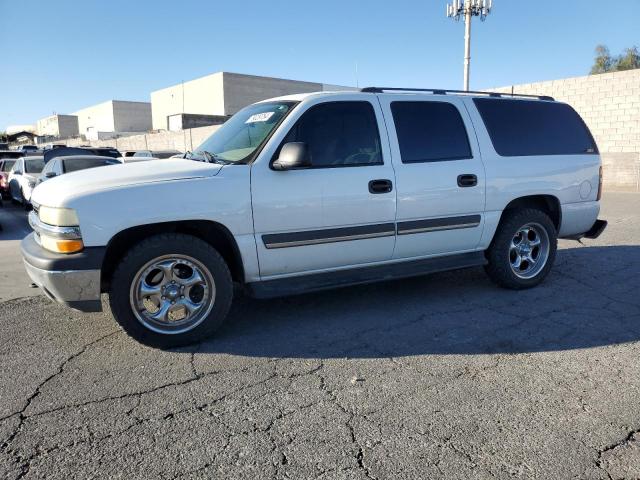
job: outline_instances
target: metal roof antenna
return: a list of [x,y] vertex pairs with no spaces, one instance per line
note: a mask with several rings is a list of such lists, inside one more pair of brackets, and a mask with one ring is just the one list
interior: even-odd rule
[[465,43],[464,66],[464,90],[469,91],[470,58],[471,34],[471,20],[473,16],[479,16],[482,22],[489,14],[493,6],[491,0],[452,0],[452,2],[446,5],[446,16],[452,18],[457,21],[463,16],[465,21]]

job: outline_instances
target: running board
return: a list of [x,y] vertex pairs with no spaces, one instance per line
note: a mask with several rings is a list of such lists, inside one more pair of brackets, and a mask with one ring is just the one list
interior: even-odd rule
[[439,272],[486,265],[487,261],[483,251],[395,263],[369,267],[365,267],[284,278],[280,279],[247,283],[245,287],[251,297],[263,299],[301,294],[311,292],[343,287],[418,276]]

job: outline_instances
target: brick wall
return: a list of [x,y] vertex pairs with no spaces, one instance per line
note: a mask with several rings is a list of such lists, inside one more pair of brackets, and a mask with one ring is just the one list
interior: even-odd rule
[[585,121],[595,138],[602,156],[605,173],[605,186],[612,188],[620,188],[640,190],[640,69],[579,77],[489,89],[502,92],[514,92],[524,94],[550,95],[556,99],[571,104]]

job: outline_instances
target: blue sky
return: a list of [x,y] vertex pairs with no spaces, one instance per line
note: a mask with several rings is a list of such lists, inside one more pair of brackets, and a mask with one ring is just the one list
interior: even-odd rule
[[[149,101],[150,91],[218,71],[228,71],[355,86],[357,62],[359,86],[374,85],[460,88],[462,83],[463,25],[445,17],[445,0],[326,0],[319,2],[285,0],[204,1],[116,0],[0,0],[0,130],[9,124],[30,123],[53,112],[66,113],[110,99]],[[606,8],[606,0],[539,0],[536,7],[522,0],[494,0],[494,10],[484,24],[476,19],[473,25],[471,88],[481,88],[588,74],[596,43],[606,43],[614,53],[640,42],[640,0],[617,2],[623,9]]]

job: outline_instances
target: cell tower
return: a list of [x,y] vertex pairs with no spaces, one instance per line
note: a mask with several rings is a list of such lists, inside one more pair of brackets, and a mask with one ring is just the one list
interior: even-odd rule
[[464,68],[464,90],[469,90],[470,51],[471,35],[471,20],[473,16],[479,16],[483,22],[492,9],[492,0],[452,0],[452,3],[446,5],[446,16],[453,18],[458,21],[462,15],[465,21],[465,45]]

